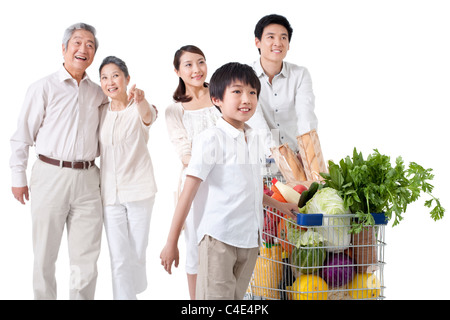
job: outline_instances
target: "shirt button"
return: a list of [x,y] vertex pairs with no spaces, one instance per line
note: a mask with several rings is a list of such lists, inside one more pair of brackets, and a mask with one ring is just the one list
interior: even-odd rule
[[278,109],[275,109],[275,112],[278,112]]
[[278,128],[280,125],[281,124],[277,124]]
[[275,93],[274,96],[277,96],[277,93]]

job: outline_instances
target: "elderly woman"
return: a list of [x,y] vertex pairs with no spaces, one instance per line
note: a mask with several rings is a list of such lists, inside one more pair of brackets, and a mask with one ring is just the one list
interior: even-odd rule
[[100,123],[101,185],[101,191],[104,210],[104,224],[109,247],[112,271],[113,299],[130,300],[136,300],[136,294],[143,292],[147,288],[146,265],[146,254],[152,209],[154,204],[155,194],[157,190],[155,182],[151,158],[147,147],[150,126],[156,120],[157,114],[156,108],[148,103],[142,90],[138,89],[133,85],[127,94],[127,88],[130,78],[126,64],[119,58],[111,56],[104,59],[99,70],[102,90],[110,99],[110,103],[104,107]]

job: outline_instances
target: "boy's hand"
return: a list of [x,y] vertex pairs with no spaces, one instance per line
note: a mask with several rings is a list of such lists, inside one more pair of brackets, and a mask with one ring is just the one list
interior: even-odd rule
[[263,194],[263,205],[267,205],[267,206],[276,208],[277,209],[282,212],[285,216],[295,219],[297,218],[296,215],[299,211],[298,205],[293,203],[289,203],[281,202],[277,200],[272,198],[265,194]]
[[299,210],[297,205],[292,203],[287,203],[279,202],[277,205],[277,209],[287,216],[287,217],[292,218],[295,220],[297,219],[297,215],[295,214],[299,213]]
[[161,260],[161,264],[168,273],[171,274],[171,271],[172,263],[175,262],[174,266],[178,268],[179,260],[179,251],[177,245],[173,246],[166,244],[166,245],[163,249],[160,255]]

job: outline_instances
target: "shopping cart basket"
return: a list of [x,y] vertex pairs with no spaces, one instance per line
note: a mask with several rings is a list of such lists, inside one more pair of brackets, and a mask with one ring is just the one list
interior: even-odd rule
[[314,214],[298,214],[296,222],[287,218],[272,208],[266,207],[264,211],[265,219],[263,234],[263,242],[247,292],[246,299],[309,300],[380,299],[384,299],[384,279],[383,274],[384,264],[385,230],[386,220],[384,214],[373,214],[375,222],[374,226],[365,227],[360,233],[349,233],[355,215],[351,214],[336,215]]

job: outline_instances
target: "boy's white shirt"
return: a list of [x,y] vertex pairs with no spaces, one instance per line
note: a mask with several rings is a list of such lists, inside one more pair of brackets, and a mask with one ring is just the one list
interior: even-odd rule
[[203,235],[209,235],[218,240],[233,246],[243,248],[251,248],[260,246],[263,224],[263,185],[261,174],[261,167],[264,163],[263,137],[258,136],[249,126],[245,125],[245,134],[220,118],[217,122],[215,127],[210,128],[199,134],[193,141],[192,156],[186,174],[200,178],[202,182],[193,202],[194,223],[197,229],[198,242],[202,241]]

